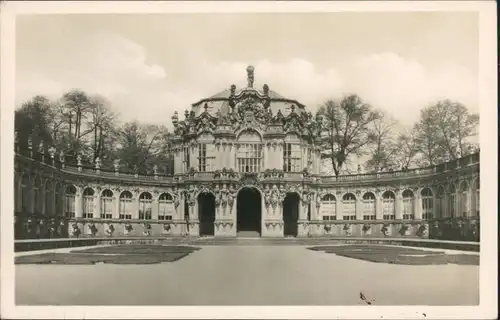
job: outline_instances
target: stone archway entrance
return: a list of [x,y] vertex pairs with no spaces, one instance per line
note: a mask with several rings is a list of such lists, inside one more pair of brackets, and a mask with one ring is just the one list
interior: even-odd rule
[[284,236],[291,236],[296,237],[298,233],[298,225],[299,209],[300,199],[298,193],[288,193],[285,198],[283,204],[283,209],[284,231]]
[[215,206],[215,198],[213,194],[209,193],[203,193],[198,196],[198,207],[199,229],[199,236],[214,236]]
[[261,196],[259,191],[255,188],[245,187],[238,192],[237,201],[237,230],[236,230],[239,235],[254,235],[261,236],[261,218],[262,214],[261,201]]

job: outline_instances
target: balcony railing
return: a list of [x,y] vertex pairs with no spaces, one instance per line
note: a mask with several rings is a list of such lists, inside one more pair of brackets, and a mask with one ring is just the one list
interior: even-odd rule
[[[49,156],[34,152],[21,152],[14,155],[20,160],[38,162],[40,165],[72,174],[76,174],[84,176],[101,176],[107,178],[116,178],[128,180],[156,182],[193,181],[232,180],[239,180],[242,174],[235,172],[222,174],[219,172],[197,172],[173,175],[133,173],[125,172],[113,170],[73,164],[67,164]],[[313,179],[319,179],[324,183],[333,183],[351,181],[356,181],[387,180],[401,178],[409,178],[419,176],[425,176],[442,173],[479,164],[480,157],[478,152],[462,158],[430,167],[388,172],[378,172],[359,174],[333,176],[315,175],[306,175],[302,172],[282,172],[277,175],[275,174],[270,175],[263,172],[258,174],[259,180],[273,180],[280,179],[298,181]]]

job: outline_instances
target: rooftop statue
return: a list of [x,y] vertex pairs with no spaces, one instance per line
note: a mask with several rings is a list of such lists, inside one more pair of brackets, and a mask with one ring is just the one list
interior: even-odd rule
[[247,72],[248,88],[253,88],[254,78],[254,67],[252,66],[248,66],[247,68]]

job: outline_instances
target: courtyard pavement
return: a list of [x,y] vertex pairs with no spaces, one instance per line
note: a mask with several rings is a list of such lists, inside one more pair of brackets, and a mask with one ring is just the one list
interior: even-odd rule
[[[475,305],[479,303],[479,266],[459,265],[432,265],[420,266],[373,263],[310,250],[305,246],[248,246],[201,246],[202,250],[195,252],[176,262],[150,265],[117,265],[107,264],[85,265],[16,265],[16,304],[21,305],[364,305],[361,295],[376,305]],[[67,252],[72,249],[50,250],[50,252]],[[34,254],[27,251],[16,255]]]

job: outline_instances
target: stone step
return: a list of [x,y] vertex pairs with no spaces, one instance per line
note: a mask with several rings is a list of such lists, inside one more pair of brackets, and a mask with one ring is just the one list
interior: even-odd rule
[[259,232],[255,231],[241,231],[237,233],[237,237],[240,238],[260,238],[261,236]]

